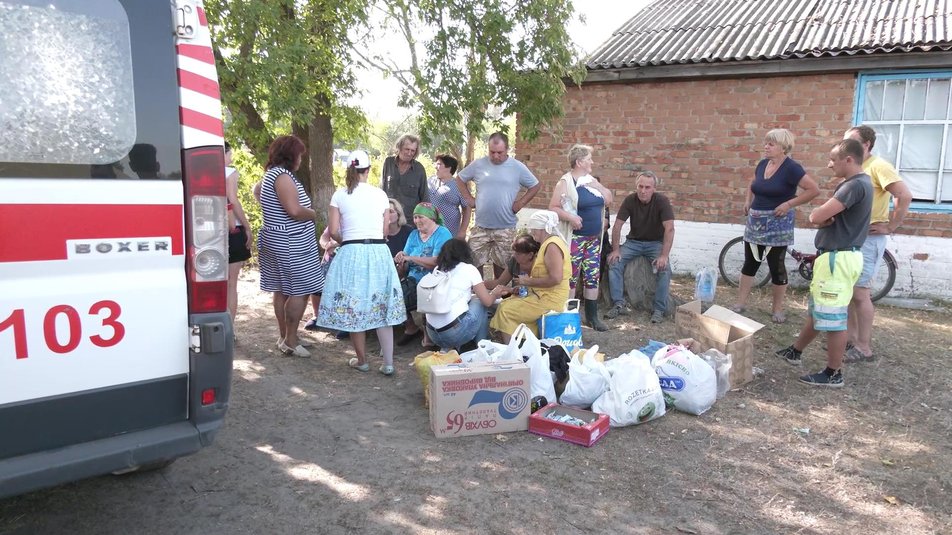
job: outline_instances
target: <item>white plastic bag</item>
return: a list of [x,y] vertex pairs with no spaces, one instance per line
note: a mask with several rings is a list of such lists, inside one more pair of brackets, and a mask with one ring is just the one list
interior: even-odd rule
[[647,356],[636,350],[604,363],[610,374],[609,390],[601,395],[592,405],[592,410],[597,413],[609,415],[611,427],[620,427],[647,422],[665,415],[665,404],[659,380],[651,365]]
[[510,342],[498,360],[502,361],[513,360],[523,360],[530,369],[530,397],[544,396],[548,402],[553,402],[557,399],[548,359],[543,356],[539,339],[524,324],[520,324],[513,333]]
[[712,348],[699,355],[706,362],[714,369],[717,381],[717,400],[723,398],[730,389],[730,370],[732,366],[732,356],[729,354],[725,354],[716,349]]
[[[489,340],[482,340],[477,343],[477,348],[473,350],[462,353],[460,356],[461,361],[466,364],[487,363],[493,363],[503,359],[500,359],[508,349],[507,345],[493,342]],[[510,357],[508,360],[522,361],[523,360],[521,355]]]
[[658,352],[667,350],[663,357],[655,360],[655,367],[666,402],[677,410],[696,415],[704,414],[717,400],[717,379],[714,370],[709,364],[686,348],[672,345]]
[[595,345],[584,352],[579,352],[569,360],[569,377],[564,390],[559,400],[560,404],[583,409],[588,409],[602,394],[608,390],[610,377],[608,371],[603,363],[598,361],[595,357],[599,347]]

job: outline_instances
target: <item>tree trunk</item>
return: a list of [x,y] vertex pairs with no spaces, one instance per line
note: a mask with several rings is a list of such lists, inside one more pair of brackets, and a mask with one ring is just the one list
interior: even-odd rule
[[[623,292],[632,308],[636,310],[644,311],[649,313],[653,312],[655,291],[657,283],[657,276],[652,270],[652,265],[648,257],[636,257],[629,261],[625,268],[623,279],[625,288]],[[677,307],[683,304],[683,300],[669,293],[668,308],[664,313],[672,317]],[[602,280],[601,291],[603,302],[610,307],[611,301],[609,290],[610,283],[607,274]]]
[[310,163],[310,194],[314,209],[317,214],[317,226],[320,233],[326,227],[330,201],[335,189],[333,174],[334,153],[333,148],[333,129],[330,116],[325,114],[318,114],[312,119],[307,140],[311,156]]
[[313,202],[313,187],[311,178],[313,175],[311,162],[315,159],[311,157],[313,148],[310,142],[310,130],[309,125],[304,125],[293,122],[291,134],[298,138],[305,144],[306,150],[302,157],[300,166],[295,173],[296,176]]
[[477,136],[470,133],[467,137],[465,152],[465,164],[461,164],[461,168],[465,166],[472,162],[474,158],[474,150]]

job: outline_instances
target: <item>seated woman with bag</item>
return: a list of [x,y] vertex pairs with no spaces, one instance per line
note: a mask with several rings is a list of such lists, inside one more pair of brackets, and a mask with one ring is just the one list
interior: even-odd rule
[[479,269],[475,267],[471,250],[467,243],[460,239],[451,239],[444,244],[437,258],[436,270],[448,274],[448,312],[442,314],[430,312],[426,314],[426,329],[430,340],[442,350],[455,349],[461,352],[475,347],[475,343],[488,337],[488,318],[486,308],[493,304],[494,299],[486,288]]
[[[428,202],[421,202],[413,209],[413,222],[416,227],[410,234],[403,250],[394,256],[394,262],[402,278],[401,282],[407,317],[403,336],[395,343],[399,346],[404,346],[421,334],[426,334],[414,322],[411,313],[417,309],[416,296],[416,287],[420,280],[436,266],[436,259],[444,243],[453,237],[448,229],[442,225],[442,219],[438,211]],[[429,345],[428,340],[424,339],[424,346]]]
[[[540,252],[532,263],[528,276],[521,275],[512,279],[513,286],[524,286],[528,289],[526,297],[510,297],[499,304],[490,324],[491,329],[499,331],[501,340],[506,344],[519,324],[524,323],[534,334],[538,335],[536,322],[542,315],[551,310],[562,310],[569,295],[569,281],[571,274],[571,261],[568,247],[559,234],[558,216],[553,211],[539,210],[530,219],[528,225],[529,233],[535,241],[541,242]],[[493,298],[503,295],[506,291],[501,285],[497,285],[490,291]]]

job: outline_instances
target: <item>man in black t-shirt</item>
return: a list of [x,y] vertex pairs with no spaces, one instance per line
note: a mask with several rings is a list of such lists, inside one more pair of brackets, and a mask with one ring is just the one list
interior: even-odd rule
[[[657,281],[651,323],[661,323],[667,309],[671,274],[669,255],[674,240],[674,216],[670,201],[662,194],[655,192],[658,177],[650,171],[643,171],[636,179],[636,192],[625,198],[618,212],[612,232],[612,252],[608,255],[610,290],[613,306],[605,315],[609,320],[629,311],[624,299],[624,272],[626,264],[633,258],[644,256],[650,260],[657,275]],[[630,218],[630,230],[625,242],[620,244],[622,225]]]

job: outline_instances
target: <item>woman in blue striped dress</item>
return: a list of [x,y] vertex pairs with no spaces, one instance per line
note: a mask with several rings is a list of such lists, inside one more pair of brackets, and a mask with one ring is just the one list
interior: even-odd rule
[[369,156],[362,149],[350,153],[350,163],[346,172],[346,187],[335,192],[331,199],[328,222],[331,237],[341,244],[328,269],[326,283],[318,314],[318,325],[347,332],[356,354],[349,362],[350,367],[365,373],[370,367],[366,360],[366,331],[375,328],[384,362],[379,371],[385,375],[394,374],[393,357],[394,342],[392,326],[405,322],[406,314],[400,281],[384,235],[390,221],[387,215],[390,205],[387,195],[382,190],[367,183],[370,166]]
[[305,149],[303,142],[295,136],[280,136],[271,143],[265,174],[260,185],[260,199],[263,221],[258,237],[261,291],[273,292],[273,304],[280,334],[277,346],[285,354],[308,358],[310,354],[299,342],[297,330],[311,294],[321,292],[324,284],[314,226],[315,211],[311,208],[311,202],[302,185],[292,173],[299,168]]

